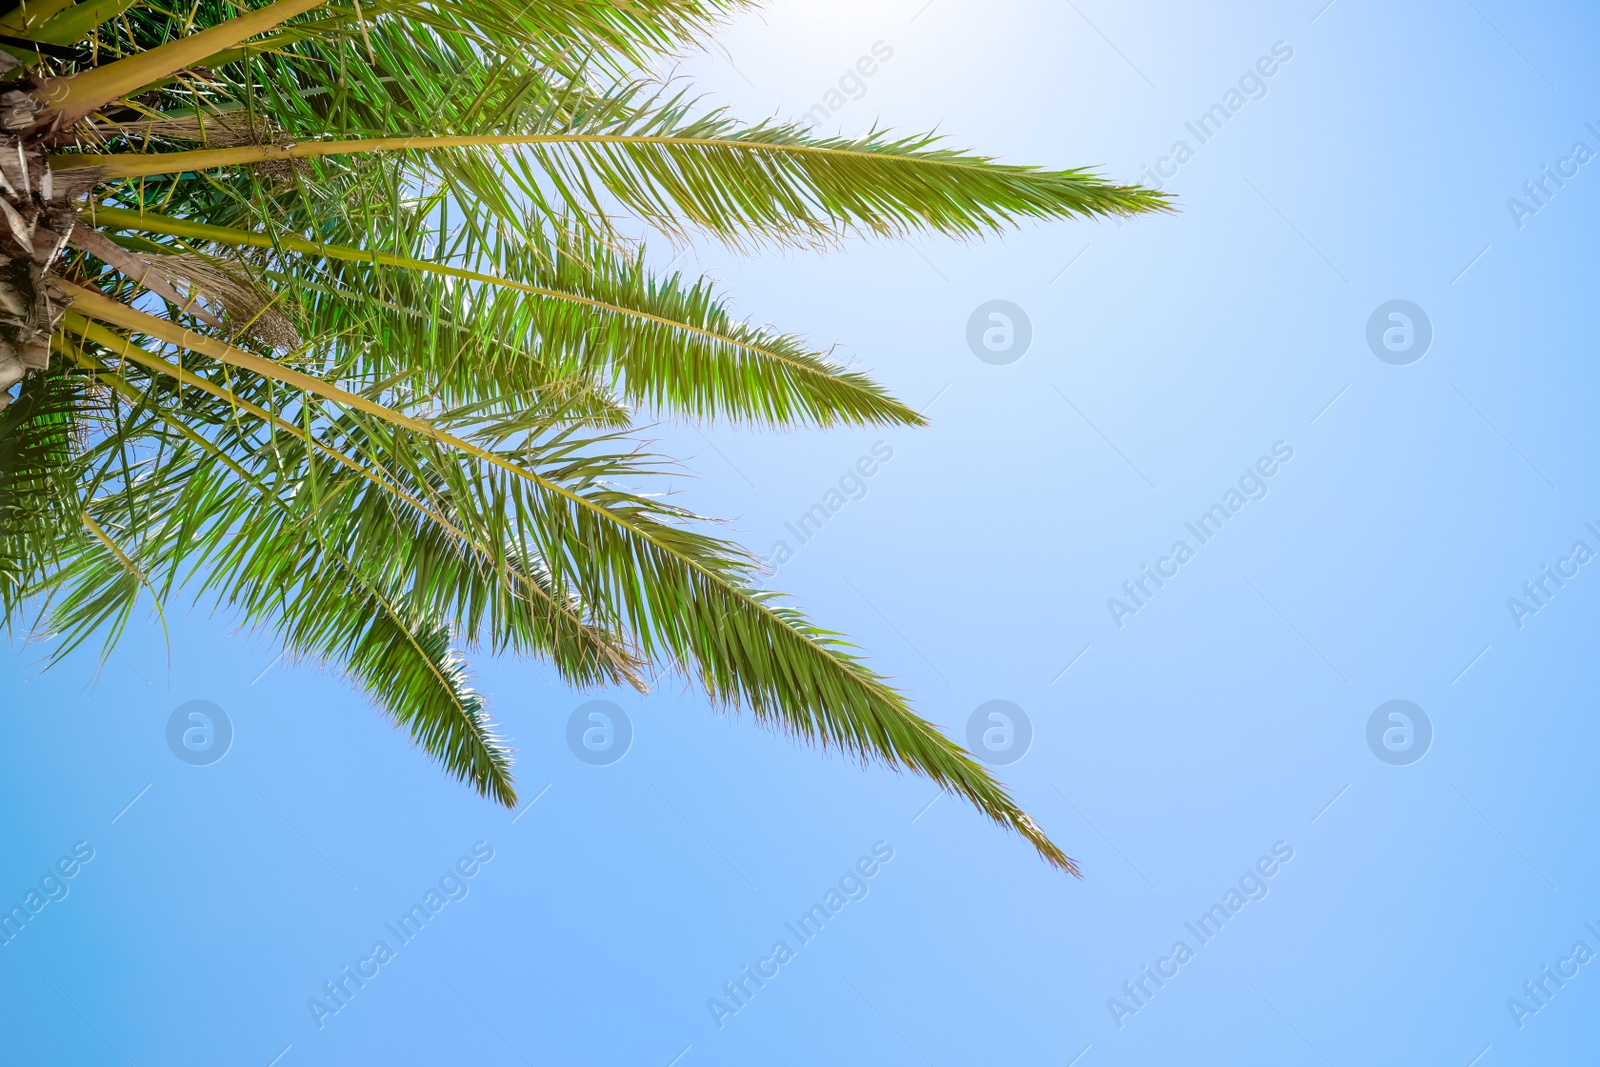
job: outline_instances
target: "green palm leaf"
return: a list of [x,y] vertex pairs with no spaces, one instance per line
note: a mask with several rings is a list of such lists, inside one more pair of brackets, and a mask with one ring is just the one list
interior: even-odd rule
[[16,621],[25,601],[62,558],[84,543],[79,494],[86,467],[77,431],[86,414],[92,416],[100,406],[79,377],[59,372],[38,377],[15,401],[0,411],[0,542],[0,608],[8,624]]
[[1010,166],[918,134],[826,138],[774,122],[747,126],[682,94],[634,80],[641,63],[700,38],[734,0],[554,0],[550,3],[277,0],[248,11],[214,0],[174,13],[143,0],[45,1],[11,29],[51,44],[86,41],[104,62],[91,70],[45,55],[11,103],[26,171],[0,163],[0,257],[11,264],[0,323],[0,367],[32,369],[0,425],[0,606],[13,623],[30,603],[67,652],[98,633],[113,642],[141,604],[191,592],[349,677],[450,774],[502,803],[515,803],[510,752],[471,685],[461,652],[480,647],[546,659],[574,686],[642,684],[645,665],[680,670],[719,705],[813,743],[924,775],[1029,841],[1049,864],[1077,870],[984,768],[918,714],[847,640],[756,585],[755,560],[690,509],[632,487],[675,472],[631,439],[643,413],[757,426],[920,425],[923,420],[875,381],[792,335],[740,321],[707,282],[653,273],[633,226],[751,248],[930,233],[970,239],[1024,222],[1168,210],[1162,194],[1083,171]]
[[[579,230],[563,229],[553,241],[497,248],[493,257],[516,277],[502,277],[383,251],[316,243],[288,234],[267,235],[114,208],[100,208],[95,222],[233,247],[279,248],[300,255],[461,279],[528,295],[508,301],[480,292],[471,295],[474,337],[538,337],[539,349],[527,352],[505,342],[457,364],[499,382],[526,377],[530,369],[606,382],[631,404],[706,420],[721,418],[780,426],[841,423],[923,425],[924,420],[863,374],[848,371],[791,337],[736,321],[706,283],[686,283],[682,276],[652,277],[641,249],[629,256]],[[467,289],[444,287],[423,295],[416,279],[385,278],[381,271],[368,271],[335,294],[334,304],[346,311],[365,294],[377,294],[389,308],[439,307]],[[416,344],[373,344],[372,351],[417,351]],[[458,308],[435,322],[461,321],[468,312]],[[477,380],[469,386],[481,394],[495,391],[489,381]],[[364,319],[372,324],[390,317],[380,311]],[[501,321],[508,307],[514,322]]]

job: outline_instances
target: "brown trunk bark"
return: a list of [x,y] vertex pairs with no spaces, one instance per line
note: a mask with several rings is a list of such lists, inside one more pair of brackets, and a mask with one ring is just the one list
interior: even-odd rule
[[63,309],[50,298],[45,276],[60,255],[78,219],[66,195],[64,183],[58,184],[50,173],[42,150],[15,137],[0,134],[0,410],[11,402],[8,390],[32,370],[43,370],[48,366],[50,334]]

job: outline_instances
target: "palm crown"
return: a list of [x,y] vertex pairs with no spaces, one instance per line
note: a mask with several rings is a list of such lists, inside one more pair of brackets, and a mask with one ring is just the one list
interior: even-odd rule
[[0,611],[62,635],[56,659],[98,632],[114,643],[140,601],[194,590],[277,634],[289,651],[339,666],[449,771],[501,803],[515,805],[510,753],[469,682],[458,646],[545,658],[573,686],[644,685],[648,664],[682,670],[719,706],[740,708],[803,739],[919,772],[1025,836],[1052,865],[1077,870],[979,764],[921,717],[846,642],[755,585],[755,560],[680,506],[626,487],[662,469],[627,436],[636,413],[770,427],[922,423],[882,387],[790,336],[737,321],[705,282],[653,273],[623,223],[746,247],[825,244],[855,235],[982,235],[1022,220],[1163,210],[1161,194],[1082,172],[1007,166],[918,137],[823,138],[778,122],[747,126],[637,77],[644,60],[691,44],[736,0],[350,0],[280,0],[252,10],[207,0],[180,16],[145,0],[30,0],[0,18],[0,389],[0,447]]

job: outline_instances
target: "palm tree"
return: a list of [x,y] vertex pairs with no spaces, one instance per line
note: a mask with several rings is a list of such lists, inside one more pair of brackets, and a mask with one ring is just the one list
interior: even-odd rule
[[1051,865],[1077,869],[984,769],[922,717],[844,641],[754,584],[755,560],[686,509],[629,487],[666,469],[628,436],[637,413],[763,427],[923,424],[914,410],[794,337],[737,321],[706,282],[650,272],[632,225],[749,248],[826,245],[857,235],[984,235],[1023,220],[1164,210],[1161,194],[1082,172],[1007,166],[918,137],[821,138],[785,123],[745,125],[637,74],[648,60],[689,47],[740,0],[276,0],[253,10],[216,0],[162,7],[146,0],[28,0],[0,18],[0,389],[0,461],[0,611],[61,637],[54,660],[99,633],[110,650],[140,601],[192,591],[275,633],[289,652],[338,666],[449,772],[500,803],[515,805],[510,752],[471,686],[458,647],[543,657],[573,686],[644,685],[647,665],[682,671],[710,700],[810,741],[923,774],[1029,840]]

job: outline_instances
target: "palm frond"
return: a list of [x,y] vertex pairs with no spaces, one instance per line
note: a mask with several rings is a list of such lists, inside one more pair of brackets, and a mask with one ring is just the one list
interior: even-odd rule
[[[306,483],[335,486],[348,495],[346,512],[321,515],[321,522],[340,521],[342,553],[394,576],[411,600],[471,636],[483,633],[494,647],[547,658],[574,685],[630,684],[643,690],[638,661],[615,633],[588,620],[583,604],[555,589],[546,568],[515,542],[516,522],[481,505],[470,483],[443,484],[435,469],[350,417],[314,436],[264,405],[284,403],[283,392],[256,378],[215,383],[193,369],[167,362],[123,337],[69,312],[63,326],[93,348],[62,344],[80,366],[98,372],[100,381],[152,411],[167,428],[215,458],[245,484],[236,485],[211,463],[175,469],[170,462],[143,479],[142,496],[170,498],[165,509],[182,512],[191,531],[169,546],[156,537],[152,566],[170,590],[180,579],[180,565],[212,572],[199,589],[249,568],[258,543],[235,533],[275,523],[279,499],[262,487],[263,478],[294,488]],[[99,619],[57,623],[80,641]],[[180,490],[190,494],[182,510],[169,501]],[[101,357],[125,361],[116,371],[108,370]],[[131,385],[140,371],[153,372],[141,387]],[[192,425],[210,432],[197,441]],[[238,391],[252,386],[255,399]]]
[[879,384],[794,335],[741,321],[707,282],[652,272],[634,229],[642,223],[676,241],[705,234],[743,250],[928,233],[973,239],[1035,219],[1098,218],[1172,209],[1165,195],[1081,169],[1049,170],[1001,163],[922,134],[822,137],[781,122],[745,125],[671,87],[637,80],[641,62],[691,45],[742,0],[480,0],[269,0],[252,8],[209,0],[170,10],[143,0],[38,0],[0,19],[0,31],[58,47],[14,51],[29,66],[0,105],[0,252],[20,287],[0,319],[0,348],[10,375],[35,370],[0,421],[0,605],[9,624],[29,609],[61,638],[57,658],[98,633],[113,642],[143,602],[191,592],[349,677],[452,774],[502,803],[514,803],[510,758],[461,657],[479,646],[542,658],[574,686],[643,684],[644,665],[677,670],[703,688],[710,702],[817,745],[926,776],[1027,840],[1054,867],[1078,871],[985,769],[931,724],[848,641],[757,585],[754,558],[673,498],[641,490],[677,473],[631,437],[641,413],[760,426],[923,423]]
[[980,155],[940,147],[932,135],[897,138],[875,133],[862,138],[813,138],[800,127],[765,126],[731,132],[723,123],[706,121],[666,134],[536,134],[391,137],[142,154],[63,154],[50,159],[57,171],[84,170],[98,180],[144,177],[300,160],[389,152],[505,147],[526,147],[580,208],[599,217],[608,213],[595,184],[660,229],[686,236],[694,226],[734,243],[820,243],[855,235],[902,237],[923,229],[963,238],[995,233],[1024,219],[1127,215],[1169,209],[1166,194],[1110,182],[1088,170],[1046,171],[1034,167],[1000,164]]
[[[652,276],[642,250],[625,254],[578,228],[564,229],[549,241],[518,240],[514,246],[494,248],[490,257],[515,276],[505,277],[365,248],[312,243],[291,234],[268,235],[103,207],[96,212],[96,222],[230,246],[283,249],[301,256],[393,267],[513,290],[533,298],[507,301],[479,293],[473,299],[474,336],[539,338],[537,350],[521,351],[508,342],[479,349],[471,362],[476,392],[493,395],[492,384],[526,380],[530,362],[547,374],[606,381],[629,403],[707,421],[719,418],[775,426],[840,423],[922,425],[925,421],[865,375],[845,369],[794,338],[736,321],[706,282],[689,283],[680,275]],[[337,297],[344,308],[362,293],[390,294],[397,283],[374,271],[352,281]],[[393,293],[389,307],[442,306],[447,294]],[[467,364],[468,347],[454,347],[458,363]],[[459,310],[442,321],[460,321]],[[374,351],[393,351],[392,346],[379,344]],[[417,348],[405,347],[413,361]]]
[[82,379],[59,367],[26,381],[17,400],[0,410],[0,553],[0,611],[8,622],[14,620],[21,605],[67,554],[85,544],[86,532],[81,523],[80,483],[87,466],[82,446],[83,424],[97,414],[101,406]]
[[324,4],[327,0],[274,0],[266,6],[117,61],[74,74],[43,79],[34,94],[44,104],[35,121],[41,126],[53,123],[63,126],[74,124],[109,103],[198,62],[215,53],[271,29],[285,21]]

